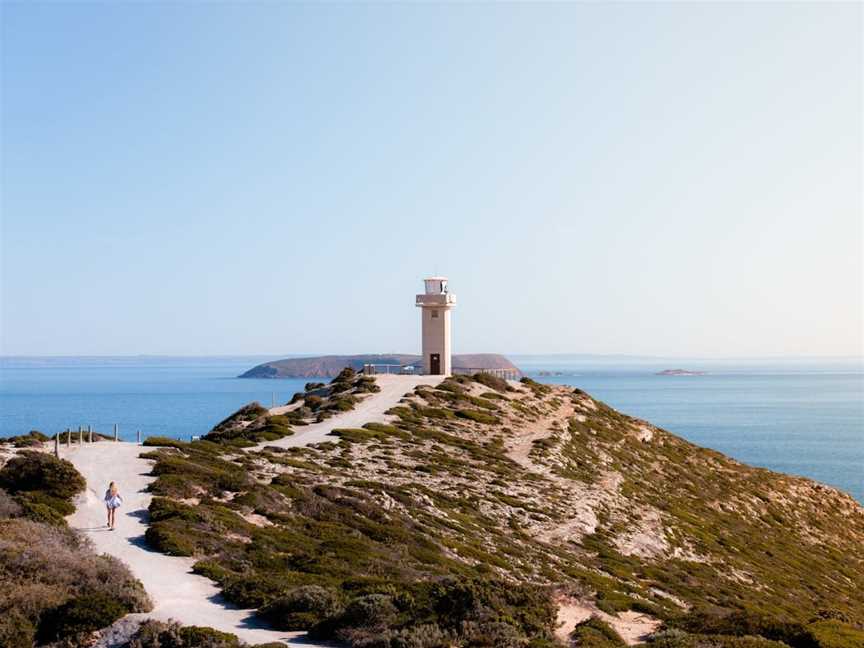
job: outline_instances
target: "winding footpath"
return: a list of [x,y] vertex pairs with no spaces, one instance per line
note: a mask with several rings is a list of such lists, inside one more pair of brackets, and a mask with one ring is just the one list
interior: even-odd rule
[[[130,616],[166,621],[172,619],[186,625],[208,626],[224,632],[229,632],[252,644],[280,641],[294,647],[326,646],[331,645],[310,640],[301,632],[275,631],[257,620],[253,610],[236,608],[223,599],[216,584],[208,579],[191,572],[195,558],[168,556],[148,549],[144,536],[147,528],[147,513],[151,498],[146,488],[155,478],[150,475],[152,462],[139,457],[143,447],[127,442],[101,442],[60,448],[60,457],[71,461],[87,482],[86,492],[76,499],[76,511],[68,518],[70,526],[86,535],[93,543],[97,552],[111,555],[123,561],[143,584],[155,606],[150,613]],[[384,413],[399,402],[402,396],[420,384],[434,385],[441,381],[441,376],[377,376],[381,391],[364,398],[354,409],[317,424],[296,428],[294,435],[265,445],[289,447],[323,442],[335,427],[358,427],[367,422],[386,422],[389,417]],[[103,495],[111,480],[117,482],[125,503],[118,512],[116,530],[107,529]],[[270,412],[279,413],[283,408],[276,408]]]

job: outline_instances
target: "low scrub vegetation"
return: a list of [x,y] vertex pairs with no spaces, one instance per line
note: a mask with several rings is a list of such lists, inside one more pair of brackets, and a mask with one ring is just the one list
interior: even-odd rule
[[278,642],[249,646],[249,644],[239,640],[236,635],[219,631],[209,627],[189,626],[183,626],[176,622],[165,622],[149,619],[141,624],[130,639],[124,644],[113,648],[285,648],[285,644]]
[[245,447],[276,440],[293,434],[293,427],[323,421],[339,413],[352,410],[364,394],[380,391],[374,377],[358,374],[352,369],[346,368],[328,384],[312,382],[306,384],[305,392],[295,394],[287,405],[294,407],[276,415],[271,415],[269,410],[256,402],[246,405],[213,428],[204,438],[211,442],[239,447]]
[[721,611],[712,609],[692,610],[685,615],[667,621],[654,643],[661,646],[672,648],[697,646],[712,640],[724,647],[746,646],[751,641],[755,647],[774,645],[780,648],[847,648],[864,646],[864,628],[852,625],[845,614],[823,610],[808,621],[791,620],[787,618],[770,617],[763,614],[744,611]]
[[143,446],[154,447],[167,447],[182,448],[188,445],[183,441],[163,436],[148,436],[142,443]]
[[10,459],[0,470],[0,487],[5,493],[0,501],[0,509],[4,508],[3,499],[7,500],[6,509],[11,506],[8,502],[10,496],[21,515],[35,521],[56,525],[65,525],[64,516],[70,515],[74,510],[71,500],[78,493],[84,490],[85,481],[70,462],[58,459],[48,453],[26,450]]
[[[315,637],[339,640],[358,648],[465,646],[552,646],[556,612],[553,592],[586,598],[610,617],[626,611],[652,615],[666,624],[649,642],[659,648],[850,648],[864,622],[864,576],[858,555],[864,535],[860,509],[836,493],[818,490],[808,482],[743,466],[616,411],[580,392],[526,380],[503,391],[469,376],[455,376],[434,387],[419,386],[390,411],[393,421],[335,430],[332,441],[312,447],[241,453],[207,440],[157,452],[150,540],[160,550],[197,557],[196,571],[218,582],[229,601],[252,608],[280,629],[308,629]],[[358,376],[347,373],[296,401],[297,420],[315,421],[330,398],[360,397],[346,388]],[[621,639],[596,619],[577,627],[572,645],[618,648]],[[639,542],[644,536],[656,541],[649,553]],[[817,619],[820,606],[834,610]]]
[[596,616],[593,616],[588,619],[578,624],[570,636],[572,648],[625,648],[627,645],[620,635],[606,622]]
[[0,439],[0,444],[6,444],[11,445],[16,448],[23,448],[40,446],[41,444],[51,440],[52,438],[36,430],[32,430],[27,434],[8,437]]
[[499,377],[489,373],[480,372],[472,376],[473,380],[494,390],[495,392],[504,393],[512,390],[505,379]]
[[69,529],[62,516],[72,512],[71,497],[84,488],[84,480],[69,462],[58,460],[48,454],[27,451],[12,459],[0,471],[0,482],[5,490],[0,490],[0,646],[7,648],[24,648],[62,640],[66,646],[85,645],[92,631],[106,626],[128,613],[149,610],[150,603],[141,585],[122,563],[108,556],[97,556],[86,540]]

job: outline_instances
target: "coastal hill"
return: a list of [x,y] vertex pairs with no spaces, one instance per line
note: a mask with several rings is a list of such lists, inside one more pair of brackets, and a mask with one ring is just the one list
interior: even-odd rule
[[[418,369],[422,360],[421,355],[403,354],[363,354],[359,355],[331,355],[285,359],[267,362],[256,366],[240,375],[241,378],[333,378],[345,367],[350,367],[355,370],[361,370],[365,364],[394,365],[404,366],[411,365]],[[453,369],[459,371],[487,369],[505,369],[520,373],[517,367],[504,356],[497,354],[458,354],[452,356]]]
[[356,648],[404,646],[624,647],[653,634],[652,646],[675,648],[847,648],[864,646],[864,508],[847,494],[810,480],[745,465],[611,408],[580,390],[530,381],[506,382],[490,375],[456,376],[429,385],[409,376],[380,376],[381,392],[363,393],[367,386],[344,373],[327,387],[315,387],[278,409],[248,405],[202,440],[145,455],[154,461],[148,540],[152,549],[196,559],[194,571],[215,581],[228,601],[257,612],[277,629],[309,631],[315,639],[338,640]]

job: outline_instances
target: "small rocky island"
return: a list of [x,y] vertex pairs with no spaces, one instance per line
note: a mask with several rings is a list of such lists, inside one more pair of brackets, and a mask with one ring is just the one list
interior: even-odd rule
[[666,369],[655,374],[659,376],[693,376],[706,375],[707,372],[701,371],[687,370],[678,368],[676,369]]

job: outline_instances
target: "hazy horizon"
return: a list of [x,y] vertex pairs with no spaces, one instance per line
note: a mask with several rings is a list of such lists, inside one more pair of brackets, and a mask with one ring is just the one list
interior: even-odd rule
[[419,316],[413,302],[426,274],[447,274],[458,300],[453,316],[454,351],[542,355],[561,352],[670,358],[859,357],[864,355],[862,17],[861,4],[738,3],[464,5],[2,4],[2,220],[0,230],[0,353],[9,356],[159,356],[270,355],[273,348],[309,349],[332,354],[419,350]]
[[[498,351],[486,351],[476,352],[468,351],[464,354],[480,354],[489,353],[503,355],[511,359],[532,358],[615,359],[639,361],[681,360],[713,362],[719,363],[740,361],[791,362],[845,362],[864,363],[864,356],[808,356],[798,355],[780,356],[738,356],[654,355],[575,353],[564,352],[556,353],[510,353]],[[413,351],[391,350],[393,351],[360,351],[342,354],[305,352],[285,352],[245,354],[239,353],[203,354],[119,354],[115,355],[99,354],[22,355],[14,354],[0,354],[0,360],[97,359],[190,359],[268,359],[272,360],[294,358],[359,355],[418,354]]]

